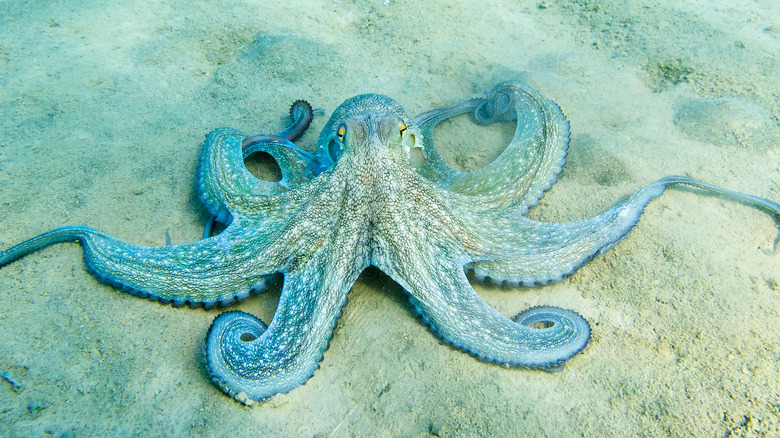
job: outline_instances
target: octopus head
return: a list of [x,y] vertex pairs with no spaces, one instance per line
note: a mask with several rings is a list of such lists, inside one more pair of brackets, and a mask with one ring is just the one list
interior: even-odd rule
[[317,155],[320,161],[333,166],[344,154],[361,155],[369,155],[375,158],[403,160],[413,167],[420,167],[425,161],[422,145],[420,129],[397,102],[383,95],[373,94],[364,94],[348,99],[336,109],[322,131],[317,144]]

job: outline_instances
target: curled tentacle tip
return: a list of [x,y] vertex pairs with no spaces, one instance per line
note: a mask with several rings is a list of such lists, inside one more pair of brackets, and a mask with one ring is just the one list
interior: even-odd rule
[[295,113],[298,111],[304,111],[309,114],[312,110],[310,103],[302,99],[294,101],[290,108],[290,116],[293,121],[297,118]]
[[246,365],[245,361],[252,361],[241,354],[243,346],[253,342],[267,330],[268,326],[260,319],[241,311],[229,311],[221,314],[216,317],[209,330],[206,338],[205,349],[206,360],[209,373],[214,383],[227,394],[243,404],[251,406],[265,398],[257,395],[251,395],[246,392],[247,382],[251,388],[251,376],[242,372],[242,367]]
[[779,231],[773,242],[770,249],[763,249],[762,252],[769,256],[775,256],[779,254],[780,254],[780,247],[778,247],[778,243],[780,243],[780,231]]
[[325,113],[324,109],[318,108],[314,109],[308,101],[300,99],[295,101],[291,106],[290,111],[290,116],[293,121],[297,119],[296,115],[296,111],[300,111],[302,110],[313,115],[324,115]]
[[551,306],[536,306],[524,310],[511,319],[516,323],[534,330],[538,333],[546,332],[550,335],[547,353],[546,357],[536,357],[534,361],[525,366],[550,372],[559,371],[565,361],[577,354],[586,346],[590,339],[591,331],[589,323],[579,314],[570,310]]

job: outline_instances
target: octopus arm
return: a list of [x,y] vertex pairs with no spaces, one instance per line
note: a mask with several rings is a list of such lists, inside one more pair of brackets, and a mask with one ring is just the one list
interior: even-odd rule
[[473,112],[484,99],[472,99],[449,107],[434,109],[418,115],[414,119],[420,128],[425,158],[425,163],[416,170],[427,179],[443,188],[449,188],[454,181],[464,177],[469,173],[456,170],[449,166],[439,153],[433,142],[433,130],[440,122],[456,116]]
[[473,234],[480,244],[472,246],[471,256],[473,260],[467,267],[472,269],[479,280],[489,277],[499,284],[504,281],[514,284],[521,283],[528,286],[560,280],[597,255],[608,250],[626,235],[638,221],[641,214],[648,203],[662,194],[669,186],[684,185],[692,187],[704,193],[713,194],[758,208],[770,214],[780,223],[780,205],[768,200],[727,190],[684,176],[668,176],[641,189],[603,213],[590,219],[567,223],[545,223],[533,221],[520,216],[510,217],[491,217],[487,214],[472,218],[471,222],[475,227]]
[[275,135],[263,134],[245,138],[242,143],[243,160],[256,152],[264,152],[269,154],[277,163],[281,171],[282,177],[276,184],[286,189],[295,188],[307,183],[317,176],[322,170],[315,156],[299,148],[288,139]]
[[[589,340],[590,330],[588,323],[579,315],[568,310],[547,306],[530,308],[510,319],[500,314],[480,298],[468,282],[463,269],[464,261],[438,252],[434,255],[429,255],[398,260],[391,266],[379,266],[407,291],[414,307],[435,334],[447,342],[481,359],[506,365],[552,370],[583,349]],[[427,250],[437,251],[434,247],[419,243]]]
[[[203,147],[198,174],[198,188],[201,199],[209,212],[220,222],[228,223],[232,215],[237,213],[242,214],[267,215],[278,209],[280,203],[277,195],[289,189],[302,186],[314,179],[319,169],[314,156],[300,149],[285,138],[275,135],[260,135],[249,137],[238,131],[230,128],[220,128],[209,133]],[[282,180],[275,182],[266,181],[255,177],[247,169],[244,163],[245,158],[254,152],[265,152],[270,154],[278,164],[282,172]]]
[[[517,82],[507,82],[498,85],[489,92],[485,100],[471,100],[455,106],[427,112],[416,117],[421,129],[426,161],[418,170],[420,174],[441,187],[453,192],[476,197],[485,208],[515,207],[523,214],[538,201],[556,180],[564,165],[569,139],[569,125],[558,105],[524,84]],[[508,146],[495,160],[483,167],[469,172],[454,170],[443,160],[433,144],[433,130],[436,124],[443,120],[473,110],[474,121],[484,126],[496,122],[516,120],[517,126],[513,138]]]
[[234,234],[239,230],[228,228],[220,235],[198,242],[174,246],[142,247],[123,242],[84,226],[67,226],[37,236],[0,253],[0,267],[26,255],[58,242],[78,241],[83,246],[85,263],[89,271],[101,281],[121,288],[129,293],[155,301],[181,306],[187,304],[193,307],[202,305],[208,308],[218,305],[228,305],[249,296],[251,291],[260,291],[275,277],[276,269],[269,258],[263,258],[260,252],[245,251]]
[[325,250],[319,250],[309,255],[302,261],[296,262],[284,275],[284,284],[279,303],[270,326],[252,315],[239,311],[225,312],[217,317],[209,331],[206,342],[206,356],[210,373],[215,383],[229,395],[241,402],[250,405],[279,393],[286,393],[306,382],[317,369],[329,342],[349,290],[366,263],[337,262],[347,251],[346,246],[337,247],[333,245]]

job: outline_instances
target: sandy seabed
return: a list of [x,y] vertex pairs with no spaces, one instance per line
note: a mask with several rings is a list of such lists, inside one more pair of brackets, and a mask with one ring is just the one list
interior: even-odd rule
[[[85,224],[132,243],[160,246],[168,229],[175,244],[198,240],[207,217],[195,192],[195,168],[205,132],[228,125],[246,132],[278,132],[292,100],[305,98],[329,114],[343,99],[365,92],[387,93],[413,114],[479,96],[499,80],[520,79],[558,103],[571,121],[572,135],[568,163],[559,181],[530,216],[538,220],[567,221],[593,216],[636,189],[667,174],[685,174],[735,190],[780,201],[780,8],[775,1],[576,1],[407,2],[379,0],[335,2],[65,1],[33,2],[11,0],[0,3],[0,249],[63,224]],[[592,342],[557,374],[487,365],[442,343],[416,318],[400,287],[376,270],[366,271],[356,283],[320,370],[303,386],[250,409],[225,396],[209,381],[201,353],[207,328],[221,310],[177,309],[138,299],[98,282],[85,271],[77,244],[56,245],[0,269],[0,436],[444,436],[729,437],[780,436],[780,257],[765,254],[777,232],[773,218],[754,209],[689,191],[671,190],[648,206],[641,222],[624,241],[557,285],[516,290],[475,283],[477,292],[506,316],[536,304],[559,305],[579,312],[592,324]],[[486,131],[465,121],[443,124],[436,141],[455,165],[479,165],[510,138],[512,130]],[[234,307],[270,320],[280,293],[276,288]],[[300,144],[311,149],[326,118],[320,116]]]

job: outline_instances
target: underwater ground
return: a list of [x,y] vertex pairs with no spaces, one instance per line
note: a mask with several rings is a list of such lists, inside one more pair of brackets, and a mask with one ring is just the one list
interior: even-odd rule
[[[329,114],[343,99],[365,92],[386,93],[413,114],[478,96],[500,80],[520,79],[558,103],[570,120],[572,135],[567,167],[531,218],[565,222],[595,215],[638,188],[667,174],[685,174],[731,189],[780,201],[780,8],[775,1],[556,1],[424,2],[402,1],[160,1],[115,2],[92,0],[33,2],[9,0],[0,3],[0,249],[65,224],[85,224],[134,244],[163,245],[166,229],[175,244],[199,239],[207,216],[195,193],[195,169],[205,133],[225,125],[253,133],[280,131],[292,101],[303,98]],[[670,190],[648,207],[638,226],[617,246],[560,283],[541,288],[512,290],[476,283],[477,292],[502,313],[510,316],[532,305],[551,304],[578,311],[592,324],[592,342],[557,373],[505,368],[481,362],[440,342],[415,316],[400,287],[376,270],[366,271],[356,283],[320,370],[303,386],[250,409],[225,396],[209,379],[201,353],[207,329],[220,310],[178,309],[136,298],[100,283],[86,272],[78,244],[59,244],[0,269],[0,436],[401,436],[775,437],[780,436],[780,256],[765,255],[777,233],[775,221],[760,211],[688,190]],[[481,128],[462,118],[438,128],[437,143],[452,163],[467,169],[484,164],[510,140],[513,128]],[[280,292],[275,289],[234,306],[270,321]],[[318,117],[300,145],[311,149],[327,117]]]

